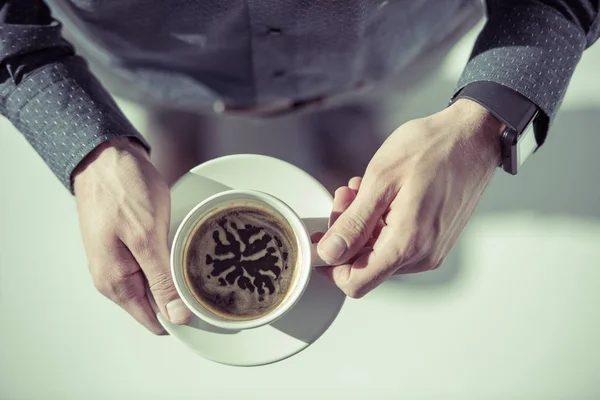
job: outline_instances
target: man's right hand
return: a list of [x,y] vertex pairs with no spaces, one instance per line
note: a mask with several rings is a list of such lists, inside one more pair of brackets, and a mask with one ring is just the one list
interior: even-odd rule
[[170,219],[170,193],[168,185],[151,163],[145,149],[136,140],[122,137],[110,140],[100,145],[81,163],[73,174],[73,186],[77,202],[83,241],[94,284],[101,293],[122,307],[139,322],[156,334],[164,333],[150,305],[146,291],[147,283],[161,313],[174,324],[183,324],[189,321],[192,315],[178,296],[171,277],[169,251],[167,241]]

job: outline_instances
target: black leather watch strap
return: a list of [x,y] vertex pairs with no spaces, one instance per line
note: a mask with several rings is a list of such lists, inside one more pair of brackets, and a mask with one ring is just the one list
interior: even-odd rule
[[452,99],[451,103],[461,98],[467,98],[480,104],[487,109],[497,118],[511,128],[520,134],[524,130],[535,114],[538,109],[536,105],[528,99],[519,93],[507,87],[494,82],[482,81],[470,83],[466,86]]

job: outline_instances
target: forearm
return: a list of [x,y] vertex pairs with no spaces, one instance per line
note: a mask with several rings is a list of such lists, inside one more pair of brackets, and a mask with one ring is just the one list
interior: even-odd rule
[[5,116],[19,129],[64,185],[71,190],[71,176],[74,169],[89,152],[108,139],[120,136],[136,137],[147,146],[140,135],[123,115],[111,97],[90,73],[84,60],[74,54],[73,48],[61,37],[59,24],[51,19],[47,7],[39,0],[18,0],[14,1],[0,1],[0,102],[0,113]]

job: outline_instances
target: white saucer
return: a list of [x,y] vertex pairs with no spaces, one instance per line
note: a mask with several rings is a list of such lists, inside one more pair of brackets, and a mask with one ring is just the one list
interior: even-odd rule
[[[271,325],[249,330],[231,333],[216,328],[195,317],[188,325],[179,326],[171,324],[158,314],[159,320],[170,335],[176,338],[203,357],[216,362],[238,366],[256,366],[277,362],[298,353],[314,342],[329,328],[343,306],[345,295],[336,287],[318,273],[314,273],[302,299],[290,312]],[[332,197],[320,183],[301,169],[277,159],[259,155],[234,155],[216,159],[196,167],[180,179],[172,189],[172,211],[169,243],[184,216],[196,205],[204,199],[197,193],[198,175],[234,189],[253,189],[272,194],[287,203],[302,218],[314,218],[327,217],[331,211]]]

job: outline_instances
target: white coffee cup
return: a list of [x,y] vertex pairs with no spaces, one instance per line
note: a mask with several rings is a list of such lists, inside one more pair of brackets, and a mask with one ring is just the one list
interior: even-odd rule
[[[225,190],[209,197],[197,205],[188,213],[179,226],[173,240],[171,250],[171,270],[175,286],[182,300],[197,317],[214,326],[223,329],[236,331],[255,328],[272,323],[292,309],[302,296],[310,280],[313,267],[328,265],[317,255],[316,244],[311,244],[311,233],[327,231],[328,220],[324,218],[305,220],[301,219],[287,204],[273,196],[262,192],[250,190]],[[297,266],[299,269],[296,283],[281,304],[271,312],[255,319],[247,320],[232,320],[215,314],[198,302],[189,288],[184,275],[184,253],[186,244],[198,223],[204,216],[218,208],[225,208],[229,204],[238,204],[245,201],[257,202],[266,208],[279,214],[290,224],[296,237],[300,262]]]

